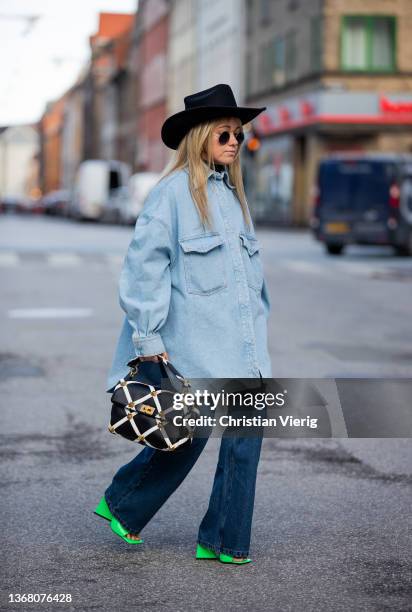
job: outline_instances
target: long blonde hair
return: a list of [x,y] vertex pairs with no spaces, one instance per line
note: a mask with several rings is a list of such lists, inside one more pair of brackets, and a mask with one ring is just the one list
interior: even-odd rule
[[[180,143],[177,149],[161,174],[162,179],[175,171],[186,168],[188,169],[189,187],[193,200],[197,208],[202,224],[210,228],[212,226],[207,194],[207,182],[210,169],[214,164],[212,153],[212,141],[214,128],[225,118],[201,123],[190,129]],[[250,229],[251,225],[249,212],[244,189],[239,155],[240,147],[232,164],[227,166],[230,183],[235,187],[235,192],[240,204],[246,225]],[[206,159],[202,159],[203,154]]]

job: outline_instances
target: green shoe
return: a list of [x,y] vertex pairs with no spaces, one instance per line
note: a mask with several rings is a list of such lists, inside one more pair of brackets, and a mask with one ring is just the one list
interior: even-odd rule
[[218,555],[213,551],[205,547],[200,544],[197,544],[196,555],[195,559],[217,559]]
[[234,560],[234,557],[221,553],[219,556],[219,560],[223,563],[243,564],[248,563],[252,561],[250,558],[248,558],[241,560]]
[[94,513],[110,521],[114,518],[109,508],[104,496],[103,496],[94,511]]
[[129,533],[128,532],[120,523],[117,519],[113,517],[111,521],[111,528],[114,533],[120,537],[125,541],[130,544],[140,544],[144,542],[144,540],[143,539],[135,540],[130,539],[125,536]]

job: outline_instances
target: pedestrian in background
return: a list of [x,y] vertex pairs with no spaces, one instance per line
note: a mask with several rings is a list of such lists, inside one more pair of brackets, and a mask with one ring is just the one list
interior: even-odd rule
[[[135,231],[122,268],[119,284],[120,303],[126,314],[108,379],[108,392],[126,374],[127,362],[138,356],[142,360],[158,360],[160,355],[169,359],[186,378],[256,378],[273,376],[267,342],[267,324],[270,302],[259,253],[259,248],[244,191],[239,153],[245,136],[242,127],[266,108],[238,107],[230,85],[220,84],[184,98],[185,109],[167,119],[162,127],[162,141],[176,152],[158,184],[150,191],[135,227]],[[261,436],[244,438],[223,436],[209,506],[199,527],[196,555],[197,559],[217,559],[227,563],[248,564],[257,470],[262,442]],[[165,452],[146,447],[130,462],[119,469],[95,511],[111,521],[112,529],[131,544],[142,543],[140,532],[185,478],[202,452],[208,438],[194,438],[190,447],[181,452]]]

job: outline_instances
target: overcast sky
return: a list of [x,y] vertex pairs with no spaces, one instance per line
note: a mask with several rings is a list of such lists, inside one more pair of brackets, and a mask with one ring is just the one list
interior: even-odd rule
[[[57,98],[76,80],[81,68],[86,62],[89,55],[88,36],[98,30],[98,12],[134,13],[137,6],[137,0],[0,0],[0,37],[1,43],[0,66],[0,126],[37,121],[40,117],[47,101]],[[16,17],[36,16],[40,18],[31,25],[25,20]]]

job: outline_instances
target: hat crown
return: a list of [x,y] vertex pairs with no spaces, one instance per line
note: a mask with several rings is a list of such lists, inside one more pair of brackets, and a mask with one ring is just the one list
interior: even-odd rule
[[226,84],[219,84],[191,95],[189,95],[184,98],[185,110],[202,107],[238,107],[232,90],[230,86]]
[[267,108],[262,106],[261,108],[238,106],[234,94],[229,84],[221,83],[206,89],[184,97],[185,109],[172,115],[166,119],[161,128],[161,134],[163,142],[169,147],[173,149],[177,149],[181,141],[188,132],[198,124],[223,118],[224,117],[238,117],[241,121],[242,125],[251,121],[259,114]]

